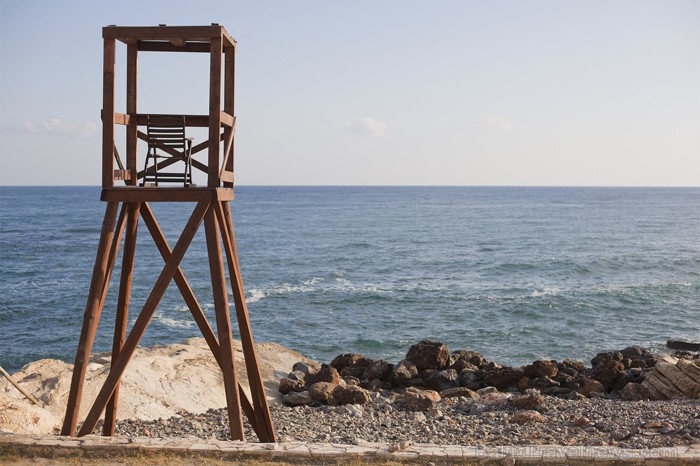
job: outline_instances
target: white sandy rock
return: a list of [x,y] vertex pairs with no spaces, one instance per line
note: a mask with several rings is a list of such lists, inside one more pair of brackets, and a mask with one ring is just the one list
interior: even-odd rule
[[[191,338],[180,344],[137,349],[122,378],[120,392],[118,418],[148,420],[171,417],[181,412],[202,413],[211,408],[226,407],[222,373],[203,338]],[[34,434],[55,433],[59,431],[64,417],[72,373],[73,365],[56,360],[45,359],[28,364],[12,376],[20,385],[43,405],[35,406],[4,378],[0,377],[0,430],[21,434]],[[273,343],[261,343],[255,345],[268,403],[281,403],[277,380],[297,361],[313,362],[296,352]],[[109,354],[97,354],[92,357],[87,369],[79,420],[83,420],[110,370]],[[234,341],[237,374],[245,392],[249,395],[248,380],[240,342]]]

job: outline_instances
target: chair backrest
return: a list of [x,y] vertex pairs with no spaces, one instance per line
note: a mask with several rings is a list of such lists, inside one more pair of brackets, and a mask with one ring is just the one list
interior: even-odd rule
[[186,142],[185,125],[185,117],[157,116],[149,116],[147,124],[148,136],[148,142],[150,147],[161,148],[169,148],[184,151]]

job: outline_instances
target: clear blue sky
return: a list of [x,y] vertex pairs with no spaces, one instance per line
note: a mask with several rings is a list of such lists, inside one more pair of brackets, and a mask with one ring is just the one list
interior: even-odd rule
[[[696,1],[352,1],[250,1],[70,1],[0,0],[0,133],[2,137],[0,185],[52,184],[99,185],[102,50],[101,27],[108,25],[176,25],[220,23],[238,40],[236,177],[238,184],[327,185],[584,185],[700,186],[700,2]],[[208,68],[205,56],[140,54],[140,112],[207,113]],[[118,47],[118,110],[124,111],[124,46]]]

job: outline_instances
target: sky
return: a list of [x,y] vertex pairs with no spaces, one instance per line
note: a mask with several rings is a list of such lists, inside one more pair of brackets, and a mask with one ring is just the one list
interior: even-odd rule
[[[240,185],[468,185],[533,186],[700,186],[700,2],[692,0],[480,1],[177,1],[76,1],[0,0],[0,185],[96,185],[100,184],[102,77],[102,27],[113,24],[122,26],[222,24],[237,41],[235,182]],[[139,54],[139,112],[207,114],[208,108],[208,57],[204,54]],[[125,45],[117,43],[117,111],[125,112]],[[195,144],[207,138],[195,132]]]

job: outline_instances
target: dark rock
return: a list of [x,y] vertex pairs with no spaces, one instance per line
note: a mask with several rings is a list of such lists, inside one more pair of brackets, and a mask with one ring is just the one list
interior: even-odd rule
[[475,352],[473,351],[459,350],[452,353],[452,356],[456,356],[457,360],[461,360],[469,363],[477,367],[479,367],[483,365],[487,362],[480,353]]
[[518,382],[524,375],[523,370],[519,368],[507,367],[502,367],[487,372],[483,379],[485,385],[494,387],[501,391],[503,391],[511,387],[517,386]]
[[438,342],[433,342],[429,340],[424,340],[410,347],[405,359],[414,363],[418,370],[431,369],[435,369],[439,370],[447,367],[450,354],[446,345]]
[[674,340],[669,340],[666,344],[667,347],[671,349],[696,352],[700,352],[700,343],[682,341]]
[[406,382],[405,386],[410,387],[418,387],[420,388],[425,387],[425,379],[424,379],[420,377],[415,377]]
[[358,366],[365,367],[369,365],[369,363],[365,364],[362,362],[369,359],[365,356],[361,354],[350,353],[346,353],[337,356],[331,361],[330,366],[334,367],[339,373],[345,368],[349,366],[353,367]]
[[449,388],[442,391],[440,393],[441,398],[460,397],[473,398],[477,398],[480,396],[476,392],[472,390],[465,387],[455,387],[453,388]]
[[309,387],[318,382],[328,382],[337,385],[340,381],[340,376],[338,372],[334,367],[324,364],[323,364],[319,370],[315,373],[306,374],[305,381],[306,387]]
[[353,377],[361,379],[363,375],[366,368],[358,366],[345,366],[340,372],[341,376],[346,377]]
[[315,365],[308,363],[302,362],[298,362],[293,365],[292,370],[295,371],[301,372],[305,374],[312,373],[314,373],[318,371],[318,367]]
[[538,360],[529,365],[524,367],[524,375],[529,377],[533,379],[538,378],[544,377],[548,377],[552,378],[556,376],[558,372],[558,369],[556,363],[546,360]]
[[357,386],[343,386],[337,385],[333,391],[332,395],[337,404],[343,405],[346,404],[365,404],[370,402],[371,398],[369,392],[361,387]]
[[600,382],[596,380],[592,379],[586,379],[582,386],[576,391],[584,396],[589,397],[593,393],[605,393],[606,389],[604,385]]
[[287,378],[294,381],[304,382],[306,375],[306,373],[301,371],[293,371],[288,374]]
[[279,387],[278,389],[281,394],[285,395],[291,392],[300,391],[304,391],[305,385],[303,381],[294,380],[287,377],[282,377],[279,382]]
[[457,361],[450,365],[450,368],[455,369],[459,373],[466,371],[475,371],[479,367],[466,360],[462,359],[458,359]]
[[607,361],[622,361],[623,355],[618,351],[611,352],[598,353],[591,361],[592,367],[602,362]]
[[317,382],[309,387],[308,393],[314,400],[323,403],[328,403],[332,396],[334,390],[338,385],[327,382]]
[[559,388],[560,384],[557,381],[545,376],[546,377],[540,377],[533,379],[531,379],[530,384],[530,388],[538,389],[538,390],[542,391],[553,388]]
[[644,379],[644,374],[641,369],[637,368],[632,368],[624,371],[618,376],[614,380],[612,385],[612,389],[617,391],[621,391],[627,384],[632,383],[641,383]]
[[459,383],[459,375],[455,369],[448,369],[435,372],[425,379],[425,386],[430,389],[440,392],[447,389],[456,387]]
[[361,379],[366,379],[371,380],[375,379],[386,380],[391,374],[391,369],[390,364],[386,361],[382,359],[374,361],[369,365],[365,368]]
[[624,387],[620,392],[620,396],[622,400],[631,401],[638,401],[652,399],[651,395],[647,389],[643,384],[637,383],[627,383]]
[[346,383],[346,385],[358,385],[360,384],[360,380],[358,378],[350,376],[343,376],[342,378]]
[[[470,371],[465,371],[460,374],[459,385],[463,387],[471,388],[473,390],[472,386],[479,385],[482,385],[479,380],[475,373]],[[483,388],[480,386],[475,389]]]
[[[576,361],[568,358],[563,360],[561,364],[565,367],[573,369],[579,373],[581,373],[585,372],[585,366],[583,362],[581,361]],[[574,376],[576,375],[574,374],[569,374]]]
[[591,378],[599,381],[607,388],[611,388],[614,380],[621,374],[624,369],[624,365],[618,360],[608,359],[595,364],[591,372]]
[[287,394],[283,396],[283,402],[291,406],[297,406],[313,404],[315,401],[310,395],[308,391],[304,391],[302,392],[292,392]]
[[392,382],[397,386],[406,386],[410,380],[414,378],[418,375],[418,371],[416,365],[412,362],[407,360],[403,360],[395,365],[390,377]]
[[531,387],[531,380],[529,377],[525,376],[518,381],[517,386],[520,391],[523,392]]

